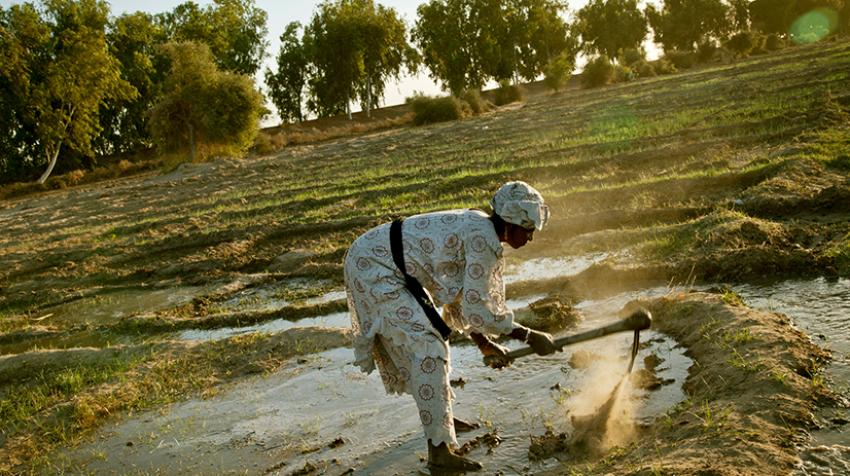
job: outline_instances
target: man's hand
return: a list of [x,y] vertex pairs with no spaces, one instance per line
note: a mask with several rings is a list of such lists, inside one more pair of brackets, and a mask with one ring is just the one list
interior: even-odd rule
[[510,349],[490,341],[486,345],[479,347],[479,349],[485,357],[490,357],[490,359],[486,359],[490,368],[499,369],[509,366],[511,364],[511,360],[506,356]]
[[511,361],[507,356],[509,349],[490,340],[484,335],[473,333],[471,337],[478,347],[488,365],[492,368],[499,369],[510,365]]
[[536,354],[541,355],[548,355],[562,349],[556,347],[550,334],[534,330],[518,324],[509,335],[513,338],[526,343],[533,349]]
[[530,347],[534,350],[537,355],[548,355],[560,350],[554,343],[550,334],[541,332],[535,330],[529,329],[529,334],[526,340]]

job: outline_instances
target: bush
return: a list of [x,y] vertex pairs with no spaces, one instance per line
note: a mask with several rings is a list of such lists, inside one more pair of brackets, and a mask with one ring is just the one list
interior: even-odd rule
[[617,65],[615,67],[614,82],[629,82],[637,78],[637,73],[631,68],[627,66]]
[[785,48],[787,45],[784,39],[778,35],[773,33],[766,37],[764,46],[767,51],[777,51]]
[[413,110],[414,114],[414,124],[419,125],[460,119],[462,116],[462,105],[460,100],[454,96],[438,97],[430,97],[423,95],[418,95],[408,99],[408,102]]
[[280,133],[273,134],[260,131],[256,137],[253,145],[251,149],[254,152],[262,155],[274,153],[284,148],[287,144],[286,134]]
[[582,84],[585,88],[589,88],[603,86],[612,82],[615,77],[615,69],[607,56],[602,55],[589,61],[585,67],[581,77]]
[[567,82],[570,78],[575,66],[574,57],[566,54],[562,53],[547,64],[544,68],[544,84],[550,89],[556,91],[560,90]]
[[753,47],[750,53],[753,55],[764,54],[768,52],[766,45],[767,36],[758,32],[753,32]]
[[633,68],[635,64],[646,60],[645,52],[639,49],[632,48],[628,48],[624,50],[621,56],[621,64],[628,66]]
[[699,44],[697,48],[697,59],[700,63],[704,63],[712,61],[717,53],[718,49],[718,45],[713,41],[706,41]]
[[753,32],[749,31],[744,31],[734,35],[727,41],[725,45],[727,49],[734,53],[736,57],[744,57],[748,56],[755,46],[755,36]]
[[65,179],[68,185],[76,185],[82,182],[86,175],[86,171],[79,169],[77,169],[65,174]]
[[655,77],[657,74],[652,64],[645,60],[640,60],[640,61],[633,63],[631,67],[638,77],[644,78],[647,77]]
[[472,90],[468,90],[464,92],[461,98],[465,106],[467,106],[471,114],[480,114],[490,109],[491,104],[482,98],[479,90],[474,89]]
[[498,87],[495,91],[494,100],[496,106],[500,106],[520,101],[524,99],[524,93],[520,85],[512,84],[506,80],[501,80]]
[[671,51],[665,53],[665,58],[676,67],[677,70],[689,69],[697,63],[697,57],[696,53],[688,51],[671,50]]

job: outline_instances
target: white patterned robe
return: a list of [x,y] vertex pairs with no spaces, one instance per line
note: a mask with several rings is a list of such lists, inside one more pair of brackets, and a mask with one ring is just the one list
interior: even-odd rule
[[[354,336],[355,363],[366,373],[378,368],[388,393],[410,393],[416,401],[426,437],[436,446],[444,442],[451,446],[457,446],[451,407],[452,392],[449,385],[450,359],[449,347],[433,327],[421,307],[406,288],[403,276],[397,269],[392,257],[389,237],[390,223],[372,229],[355,240],[346,256],[344,266],[346,289]],[[454,210],[412,216],[404,221],[402,238],[406,271],[418,280],[431,295],[438,307],[443,305],[443,318],[451,329],[462,333],[474,332],[488,335],[508,334],[514,327],[513,313],[506,307],[503,278],[502,246],[487,215],[478,210]]]

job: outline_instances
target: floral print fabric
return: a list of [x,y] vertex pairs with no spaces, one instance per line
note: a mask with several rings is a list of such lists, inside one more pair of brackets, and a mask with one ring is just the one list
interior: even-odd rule
[[[390,223],[371,229],[355,240],[346,256],[344,265],[346,289],[354,334],[355,364],[369,374],[377,365],[388,393],[411,393],[417,401],[426,432],[434,445],[444,442],[455,444],[453,425],[445,429],[444,421],[451,421],[451,391],[448,385],[449,349],[412,295],[407,291],[402,273],[396,269],[390,250],[389,233]],[[487,214],[476,210],[453,210],[413,216],[405,220],[401,231],[407,273],[416,278],[431,295],[438,307],[444,306],[443,318],[453,330],[463,333],[475,332],[487,335],[507,334],[514,328],[513,313],[506,307],[503,277],[502,247]],[[435,395],[445,395],[445,399],[423,398],[432,394],[420,386],[429,384]],[[434,363],[438,371],[426,372],[426,362]]]

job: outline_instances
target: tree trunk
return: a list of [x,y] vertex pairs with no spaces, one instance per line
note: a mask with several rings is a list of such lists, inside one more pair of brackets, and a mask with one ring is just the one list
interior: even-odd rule
[[190,157],[190,162],[194,164],[196,157],[196,149],[194,133],[194,129],[192,124],[188,124],[189,133]]
[[[53,153],[53,157],[49,157],[49,153],[48,151],[49,163],[47,169],[37,181],[38,184],[43,184],[51,174],[56,164],[61,147],[64,140],[59,140]],[[64,137],[74,116],[76,106],[72,106],[69,112],[67,120],[63,126],[62,137]]]
[[366,106],[367,118],[371,120],[371,98],[372,100],[371,93],[371,79],[368,75],[367,78],[367,102]]
[[350,100],[347,100],[346,103],[346,108],[348,120],[350,121],[352,120],[352,116]]
[[45,182],[52,172],[54,168],[57,161],[58,155],[61,148],[62,142],[60,141],[57,145],[51,157],[48,152],[49,162],[48,167],[38,180],[37,183],[42,184]]

